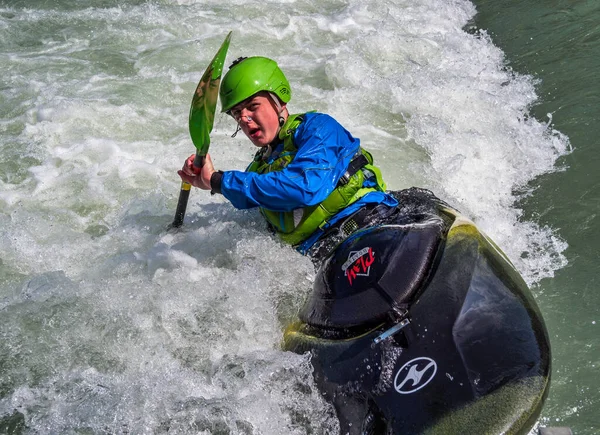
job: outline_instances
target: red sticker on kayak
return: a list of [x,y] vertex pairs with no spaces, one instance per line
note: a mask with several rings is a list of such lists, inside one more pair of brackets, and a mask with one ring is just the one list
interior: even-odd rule
[[366,247],[358,251],[351,251],[347,260],[342,266],[342,269],[347,277],[350,285],[352,285],[357,276],[369,276],[370,272],[370,268],[374,261],[375,255],[371,247]]

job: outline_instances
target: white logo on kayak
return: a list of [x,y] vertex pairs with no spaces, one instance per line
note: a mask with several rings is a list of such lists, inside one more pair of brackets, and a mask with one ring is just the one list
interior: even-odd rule
[[374,261],[375,255],[371,247],[366,247],[358,251],[351,251],[347,260],[342,266],[342,270],[347,277],[351,286],[354,280],[358,276],[369,276],[370,272],[370,268]]
[[419,390],[428,384],[434,377],[437,371],[437,364],[431,359],[427,357],[419,357],[405,363],[397,373],[394,380],[394,386],[396,391],[401,394],[410,394]]

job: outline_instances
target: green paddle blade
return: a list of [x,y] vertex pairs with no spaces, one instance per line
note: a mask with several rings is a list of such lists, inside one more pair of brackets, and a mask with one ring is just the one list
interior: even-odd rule
[[201,157],[206,155],[208,151],[210,143],[210,133],[213,127],[216,107],[220,82],[223,68],[231,37],[232,32],[229,33],[220,48],[204,73],[197,87],[192,100],[189,117],[189,129],[192,140],[197,150],[196,155]]

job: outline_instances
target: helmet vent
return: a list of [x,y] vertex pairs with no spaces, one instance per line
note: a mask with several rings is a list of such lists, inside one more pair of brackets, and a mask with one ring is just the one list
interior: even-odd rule
[[239,57],[233,61],[229,68],[230,69],[242,61],[248,58],[246,57],[242,57],[244,56],[240,57]]

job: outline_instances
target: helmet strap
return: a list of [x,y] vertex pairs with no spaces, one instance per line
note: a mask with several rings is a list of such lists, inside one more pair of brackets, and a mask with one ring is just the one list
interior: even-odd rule
[[278,97],[274,94],[275,93],[270,92],[268,94],[275,104],[278,110],[278,114],[281,115],[283,109]]
[[273,101],[275,105],[277,108],[279,127],[281,128],[285,123],[285,119],[282,114],[284,109],[280,102],[279,98],[278,98],[274,93],[270,92],[268,94]]
[[241,128],[239,124],[237,124],[237,126],[236,131],[230,136],[233,138],[235,138],[238,132],[241,131]]
[[275,105],[277,108],[277,112],[278,116],[279,126],[282,127],[285,122],[285,118],[282,116],[283,110],[283,108],[278,98],[274,93],[270,92],[268,94],[273,101]]

